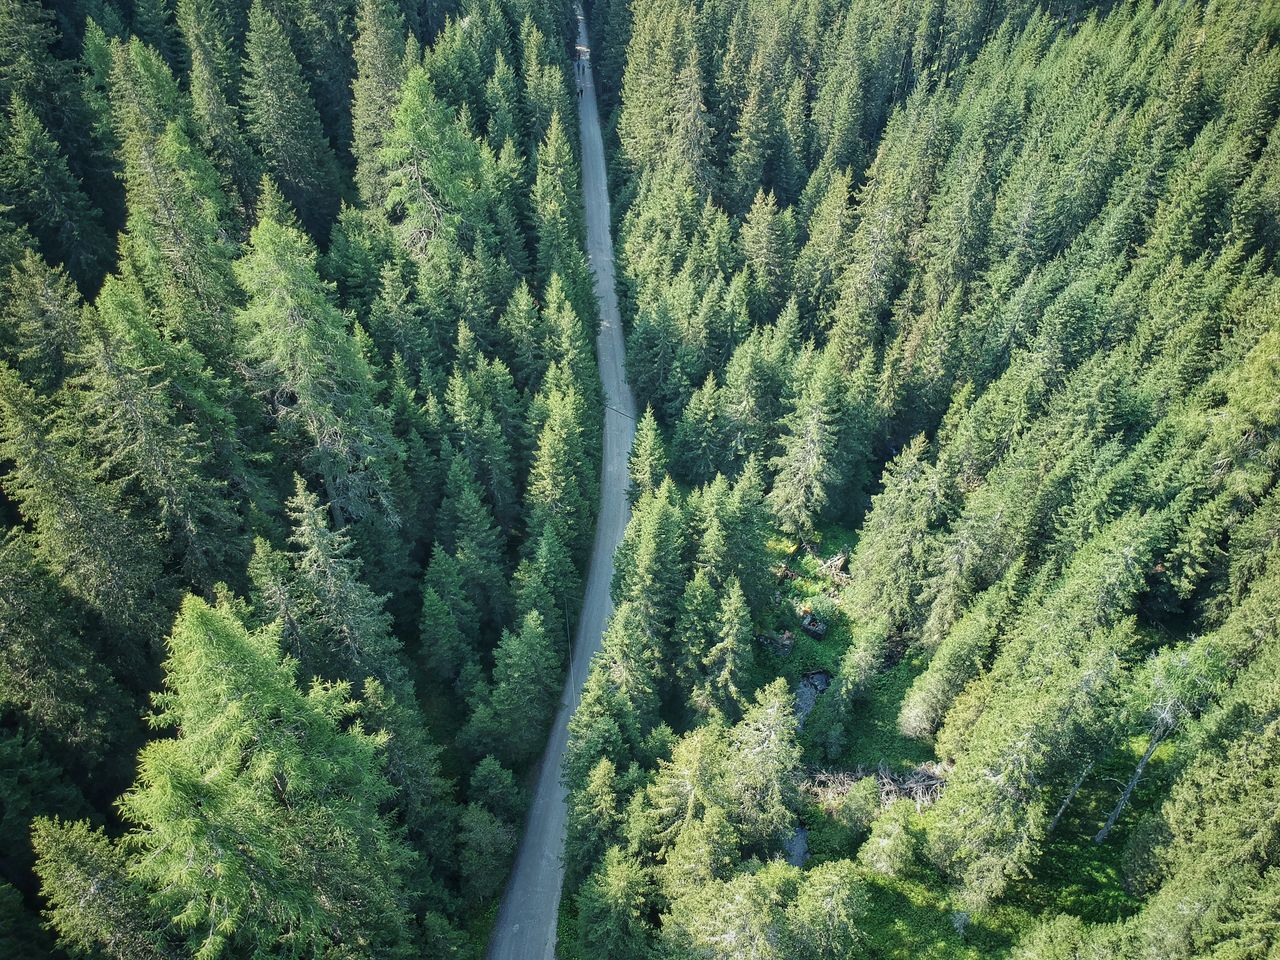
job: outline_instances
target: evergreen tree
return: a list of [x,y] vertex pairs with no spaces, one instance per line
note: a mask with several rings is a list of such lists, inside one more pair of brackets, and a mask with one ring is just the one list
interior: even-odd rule
[[695,485],[709,482],[715,475],[728,467],[724,420],[721,397],[714,373],[709,373],[703,385],[694,393],[685,407],[672,442],[672,460],[679,465],[684,476]]
[[643,919],[651,893],[649,881],[641,867],[627,858],[618,847],[609,848],[600,865],[584,885],[578,896],[580,946],[583,956],[589,960],[639,960],[651,956]]
[[782,453],[770,463],[776,474],[768,501],[782,529],[801,539],[812,537],[816,523],[830,504],[832,494],[841,479],[838,445],[845,416],[842,377],[834,355],[824,354],[818,358],[798,398],[794,409],[785,421],[786,431],[781,439]]
[[493,625],[502,624],[508,605],[502,537],[493,519],[493,513],[484,502],[470,465],[462,455],[454,455],[450,461],[444,501],[440,510],[438,529],[441,544],[454,555],[465,594],[484,621]]
[[718,613],[715,635],[703,658],[707,679],[705,685],[695,691],[693,699],[704,712],[716,710],[730,717],[736,716],[746,704],[746,692],[743,688],[751,669],[753,633],[749,609],[740,584],[734,579],[729,582]]
[[271,174],[313,237],[325,237],[337,211],[341,190],[336,160],[324,132],[316,106],[288,37],[278,20],[259,0],[255,0],[249,11],[249,25],[245,43],[244,99],[249,131]]
[[242,218],[247,222],[256,199],[262,172],[261,163],[248,144],[235,95],[239,76],[229,24],[222,8],[209,0],[178,0],[177,19],[189,57],[189,83],[193,118],[200,144],[226,182],[232,185],[238,197]]
[[773,194],[758,191],[743,223],[741,237],[744,259],[750,274],[752,315],[758,323],[770,323],[781,309],[791,292],[790,281],[791,265],[795,258],[792,246],[790,219],[787,214],[780,214]]
[[11,466],[3,481],[4,489],[38,537],[40,555],[71,593],[80,597],[100,613],[113,628],[142,633],[155,625],[156,590],[160,579],[160,566],[154,540],[122,507],[118,485],[96,481],[93,470],[63,429],[48,429],[53,418],[48,402],[39,397],[5,365],[0,371],[0,451]]
[[552,115],[546,135],[537,152],[537,169],[532,196],[533,213],[537,234],[537,260],[539,276],[545,286],[553,275],[559,275],[566,283],[569,298],[579,313],[588,307],[591,294],[580,244],[583,229],[579,203],[580,191],[574,157],[558,112]]
[[793,697],[782,678],[756,691],[755,700],[746,709],[742,720],[731,729],[725,763],[726,791],[729,810],[733,811],[743,838],[748,843],[774,840],[794,825],[797,804],[796,779],[800,761],[800,749],[796,742],[796,723]]
[[573,392],[566,395],[554,394],[547,400],[547,410],[530,470],[525,498],[529,530],[539,531],[549,526],[557,539],[578,556],[585,555],[589,542],[589,506],[581,480],[590,475],[586,461],[584,430],[581,421],[581,399]]
[[81,340],[83,303],[65,272],[58,268],[52,268],[38,255],[28,251],[10,269],[3,285],[4,299],[1,313],[6,329],[3,341],[6,358],[22,377],[44,394],[52,394],[74,370]]
[[136,40],[113,47],[111,75],[111,114],[121,147],[128,217],[120,254],[129,275],[136,277],[163,315],[170,339],[188,341],[219,376],[229,378],[241,344],[232,317],[239,298],[231,266],[233,251],[226,229],[229,204],[214,167],[196,143],[182,97],[169,69],[155,53]]
[[627,494],[633,503],[656,490],[666,476],[667,470],[667,458],[664,444],[651,406],[648,406],[637,427],[629,460],[630,487]]
[[[403,876],[412,856],[378,809],[392,795],[378,756],[387,736],[342,726],[356,708],[345,685],[315,685],[305,694],[296,685],[296,664],[281,657],[275,631],[248,632],[232,610],[187,599],[168,642],[165,692],[160,696],[158,726],[179,730],[178,737],[152,742],[143,752],[139,781],[121,800],[122,811],[133,824],[138,860],[133,875],[156,891],[150,898],[155,907],[177,918],[190,948],[211,956],[242,950],[276,949],[283,941],[310,944],[309,950],[324,951],[334,936],[395,956],[410,945]],[[240,844],[228,844],[227,836],[245,838]]]
[[32,825],[32,842],[38,857],[36,871],[49,906],[49,919],[60,945],[75,950],[98,951],[115,960],[131,957],[159,960],[173,955],[161,932],[164,919],[162,911],[150,903],[145,885],[131,875],[125,855],[103,832],[84,821],[67,822],[57,819],[36,818]]
[[79,361],[84,371],[70,382],[78,392],[76,415],[83,435],[126,488],[135,486],[144,501],[153,504],[186,581],[206,591],[248,551],[236,511],[224,484],[213,475],[210,448],[194,425],[183,421],[160,371],[150,367],[144,345],[150,332],[139,328],[140,318],[134,309],[116,309],[116,281],[112,277],[99,300],[105,308],[86,325]]
[[541,615],[535,610],[526,615],[517,632],[505,631],[495,651],[494,680],[492,703],[499,736],[496,744],[504,756],[519,767],[536,758],[558,700],[560,659],[547,635]]
[[374,510],[392,518],[398,515],[390,490],[390,466],[398,453],[385,410],[377,404],[372,393],[372,373],[332,300],[332,289],[317,275],[315,246],[296,225],[282,197],[269,181],[264,180],[258,222],[251,234],[248,252],[236,265],[236,272],[249,301],[239,317],[250,337],[247,349],[255,365],[254,375],[272,416],[281,424],[287,438],[300,446],[300,459],[321,478],[336,521],[341,524]]
[[361,0],[356,21],[357,33],[353,48],[356,70],[352,91],[352,151],[356,160],[356,182],[361,198],[367,206],[378,210],[383,204],[387,188],[382,148],[391,123],[392,112],[404,75],[403,53],[406,36],[401,5],[390,0]]
[[9,206],[33,233],[45,256],[52,262],[63,264],[84,290],[92,289],[107,262],[108,244],[99,212],[88,200],[59,148],[30,106],[16,95],[9,104],[7,121],[1,126],[3,141],[0,145],[0,201]]
[[93,766],[105,757],[132,707],[86,636],[84,620],[78,616],[71,594],[59,585],[37,555],[38,546],[30,535],[12,529],[0,546],[0,626],[7,640],[0,657],[0,711],[20,719],[22,726],[38,737],[44,750],[68,767]]

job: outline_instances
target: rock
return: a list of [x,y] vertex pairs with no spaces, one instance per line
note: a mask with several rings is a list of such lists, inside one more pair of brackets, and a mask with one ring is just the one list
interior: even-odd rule
[[806,718],[816,704],[817,698],[829,688],[832,676],[826,671],[813,671],[803,676],[796,692],[796,712],[799,728],[803,728]]

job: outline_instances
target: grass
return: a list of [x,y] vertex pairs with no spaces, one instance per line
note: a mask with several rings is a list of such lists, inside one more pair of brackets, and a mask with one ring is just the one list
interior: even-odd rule
[[875,676],[870,686],[869,694],[852,705],[846,725],[848,746],[841,758],[841,765],[847,769],[860,767],[874,768],[882,763],[901,772],[937,758],[928,744],[904,735],[899,731],[897,719],[903,698],[916,678],[926,667],[925,658],[918,654],[905,656],[899,663]]
[[559,903],[555,952],[556,960],[581,960],[581,952],[578,937],[576,908],[571,897],[562,896]]

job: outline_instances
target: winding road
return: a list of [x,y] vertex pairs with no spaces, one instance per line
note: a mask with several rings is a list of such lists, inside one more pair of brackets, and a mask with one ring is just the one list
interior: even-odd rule
[[570,718],[579,704],[592,657],[600,649],[602,633],[612,609],[610,594],[614,553],[629,517],[627,463],[635,426],[635,404],[624,370],[624,343],[615,288],[613,252],[603,142],[589,55],[589,40],[581,3],[577,5],[579,66],[575,66],[576,82],[583,90],[578,98],[587,248],[601,320],[597,338],[598,369],[604,390],[605,410],[600,505],[582,607],[573,644],[569,672],[538,773],[525,831],[489,943],[487,960],[553,960],[563,871],[562,854],[567,822],[566,791],[560,780]]

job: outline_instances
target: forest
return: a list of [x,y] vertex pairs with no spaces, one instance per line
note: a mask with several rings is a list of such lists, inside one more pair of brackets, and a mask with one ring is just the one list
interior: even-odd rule
[[[0,0],[0,957],[39,960],[446,957],[494,960],[522,859],[564,856],[546,922],[558,960],[1268,960],[1280,949],[1280,5],[1274,0],[592,0],[582,29],[571,0]],[[602,285],[617,293],[637,422],[624,479],[609,468],[606,415],[618,415],[596,335],[609,324]],[[577,707],[573,664],[599,564],[613,603]],[[563,833],[536,850],[547,765],[563,779]],[[622,495],[631,512],[615,554],[594,522]],[[588,142],[602,126],[608,196],[588,190]],[[587,241],[599,216],[612,225],[612,258]]]

